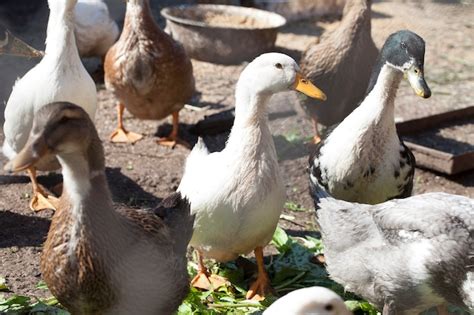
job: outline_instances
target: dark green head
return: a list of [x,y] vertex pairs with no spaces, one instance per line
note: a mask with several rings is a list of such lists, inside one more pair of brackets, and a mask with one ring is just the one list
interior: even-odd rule
[[[423,39],[418,35],[408,30],[401,30],[389,36],[381,50],[377,64],[378,69],[375,70],[379,72],[381,67],[386,64],[403,72],[416,94],[424,98],[428,98],[431,96],[431,92],[424,78],[424,65],[425,43]],[[371,78],[371,87],[377,79],[378,73]]]

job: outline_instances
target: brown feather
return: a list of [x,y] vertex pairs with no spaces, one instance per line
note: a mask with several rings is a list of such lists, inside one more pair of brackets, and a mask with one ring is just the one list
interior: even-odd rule
[[195,90],[192,65],[182,45],[177,42],[159,28],[151,15],[148,0],[144,0],[142,4],[134,4],[132,9],[129,1],[127,5],[127,11],[125,19],[124,29],[119,39],[109,51],[106,56],[104,65],[105,73],[105,81],[107,89],[111,90],[120,102],[135,116],[142,119],[162,119],[174,112],[179,111],[191,97]]

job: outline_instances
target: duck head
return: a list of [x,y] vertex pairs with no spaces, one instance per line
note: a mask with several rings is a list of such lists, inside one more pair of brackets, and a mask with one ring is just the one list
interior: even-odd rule
[[21,171],[34,166],[39,160],[47,155],[52,154],[60,156],[65,155],[87,155],[87,151],[93,139],[99,139],[93,123],[86,112],[80,107],[71,103],[65,102],[56,102],[44,106],[36,113],[28,140],[23,149],[10,162],[5,165],[4,169],[8,171],[15,172]]
[[283,314],[290,314],[301,315],[305,314],[326,315],[349,315],[353,314],[346,307],[342,298],[332,291],[326,288],[317,286],[300,289],[291,292],[276,301],[274,306],[272,306],[264,312],[264,315]]
[[402,30],[390,35],[387,39],[380,54],[381,61],[401,71],[408,80],[411,86],[417,95],[428,99],[431,95],[431,91],[424,78],[424,65],[425,43],[423,39],[419,35],[407,30]]
[[323,100],[326,100],[326,95],[318,88],[300,74],[300,69],[296,62],[289,56],[279,53],[267,53],[261,55],[252,61],[243,71],[239,79],[238,86],[243,86],[248,89],[257,94],[272,94],[289,90],[296,90],[301,92],[310,97]]

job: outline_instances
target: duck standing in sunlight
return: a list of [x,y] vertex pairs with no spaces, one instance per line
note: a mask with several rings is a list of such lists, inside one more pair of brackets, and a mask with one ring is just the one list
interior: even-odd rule
[[340,122],[356,108],[365,95],[373,67],[377,58],[378,51],[371,37],[371,0],[348,0],[345,5],[342,20],[338,28],[332,31],[328,35],[324,34],[320,42],[310,45],[303,55],[301,62],[302,74],[322,88],[328,96],[328,103],[324,104],[319,101],[303,97],[300,100],[300,104],[312,121],[315,133],[314,143],[321,141],[318,124],[330,126]]
[[159,144],[173,147],[177,144],[188,145],[184,141],[180,140],[178,135],[179,127],[179,112],[194,93],[194,81],[192,65],[182,45],[177,42],[159,28],[152,16],[150,9],[149,0],[127,0],[127,7],[123,32],[118,40],[107,53],[104,66],[106,87],[113,93],[118,100],[118,127],[111,135],[111,142],[128,142],[133,143],[141,139],[142,135],[127,131],[123,126],[123,111],[125,107],[137,118],[158,120],[173,115],[173,128],[170,135],[158,140]]
[[117,39],[119,34],[119,30],[116,22],[110,17],[107,5],[103,0],[78,0],[74,10],[75,22],[75,33],[77,46],[81,57],[98,57],[103,60],[108,50],[114,43]]
[[263,315],[278,315],[282,314],[289,315],[352,315],[345,305],[341,297],[329,289],[322,287],[314,286],[293,291],[280,298],[264,311]]
[[56,155],[61,165],[64,179],[64,189],[58,208],[53,217],[47,239],[44,245],[41,261],[42,276],[51,291],[72,314],[139,314],[143,315],[170,314],[175,312],[189,290],[186,253],[188,243],[192,234],[193,220],[191,216],[189,203],[176,194],[164,200],[155,212],[135,209],[115,210],[107,183],[103,148],[93,122],[84,110],[72,103],[58,102],[41,107],[35,116],[32,131],[24,148],[4,168],[10,171],[19,171],[32,167],[47,155]]
[[405,30],[390,35],[384,45],[373,71],[366,97],[360,105],[319,143],[310,158],[313,175],[311,185],[319,184],[329,193],[338,199],[355,202],[374,204],[395,198],[402,198],[410,196],[412,191],[415,165],[415,158],[397,134],[394,118],[394,106],[396,94],[402,79],[405,75],[416,94],[424,98],[430,97],[431,92],[426,83],[423,75],[425,44],[423,39],[413,32]]
[[271,287],[263,262],[263,248],[270,241],[275,230],[282,210],[285,198],[285,191],[280,172],[274,144],[268,125],[267,104],[271,96],[278,92],[295,89],[311,97],[325,99],[324,93],[299,75],[299,67],[293,59],[285,55],[277,53],[268,53],[258,57],[247,66],[241,74],[236,87],[235,122],[224,150],[210,154],[201,138],[189,155],[178,191],[191,201],[192,212],[196,217],[191,245],[198,251],[199,261],[199,272],[192,282],[194,286],[204,288],[222,282],[214,275],[210,276],[203,263],[203,255],[221,261],[228,261],[254,250],[258,268],[258,277],[249,290],[246,298],[262,299]]
[[[447,315],[446,304],[452,304],[474,313],[474,200],[467,197],[442,193],[428,193],[403,199],[396,199],[376,205],[357,204],[335,199],[326,193],[324,187],[311,184],[311,193],[318,209],[316,214],[324,245],[324,253],[328,271],[331,278],[344,286],[345,290],[353,292],[367,300],[381,310],[384,315],[409,314],[417,314],[437,305],[439,315]],[[311,183],[316,181],[311,172]]]
[[[4,130],[5,140],[3,146],[3,151],[6,157],[11,160],[26,144],[36,112],[44,105],[56,101],[69,101],[78,104],[89,114],[93,120],[97,103],[96,88],[92,79],[85,69],[79,57],[74,34],[74,6],[78,0],[49,0],[50,15],[48,23],[45,55],[39,64],[32,69],[16,82],[6,106]],[[54,156],[48,156],[43,159],[27,170],[33,185],[33,197],[30,203],[30,208],[36,211],[49,208],[54,209],[58,199],[47,194],[39,185],[36,178],[36,170],[48,171],[58,169],[59,165]]]

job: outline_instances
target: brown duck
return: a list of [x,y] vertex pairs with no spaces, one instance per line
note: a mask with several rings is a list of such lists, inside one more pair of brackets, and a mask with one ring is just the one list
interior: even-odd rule
[[191,237],[193,220],[190,214],[189,203],[176,194],[164,200],[154,212],[150,211],[126,209],[118,212],[114,209],[105,173],[103,148],[92,121],[83,109],[70,103],[58,102],[43,106],[35,116],[32,129],[27,143],[17,156],[6,165],[5,169],[17,172],[32,166],[46,155],[56,155],[62,167],[64,187],[58,208],[54,215],[43,251],[41,261],[42,276],[51,291],[66,308],[73,314],[172,314],[178,307],[188,292],[188,276],[186,268],[186,248]]
[[300,99],[300,104],[312,121],[315,133],[314,142],[320,142],[318,124],[329,126],[340,122],[358,106],[365,96],[374,63],[378,55],[378,51],[371,37],[371,0],[348,0],[344,8],[342,21],[337,29],[322,37],[321,42],[310,45],[303,55],[301,62],[302,74],[324,90],[328,99],[323,103],[315,99],[306,98]]
[[105,83],[108,90],[112,91],[118,101],[118,127],[112,134],[110,139],[114,142],[128,142],[132,143],[141,139],[142,135],[127,131],[123,126],[122,117],[125,106],[136,118],[158,120],[164,118],[171,114],[173,118],[173,128],[170,136],[158,139],[159,144],[174,147],[177,143],[185,145],[187,144],[178,138],[179,112],[191,97],[194,91],[194,81],[192,65],[182,45],[175,41],[167,34],[159,28],[152,16],[150,9],[149,0],[128,0],[123,31],[119,39],[108,52],[105,59]]

